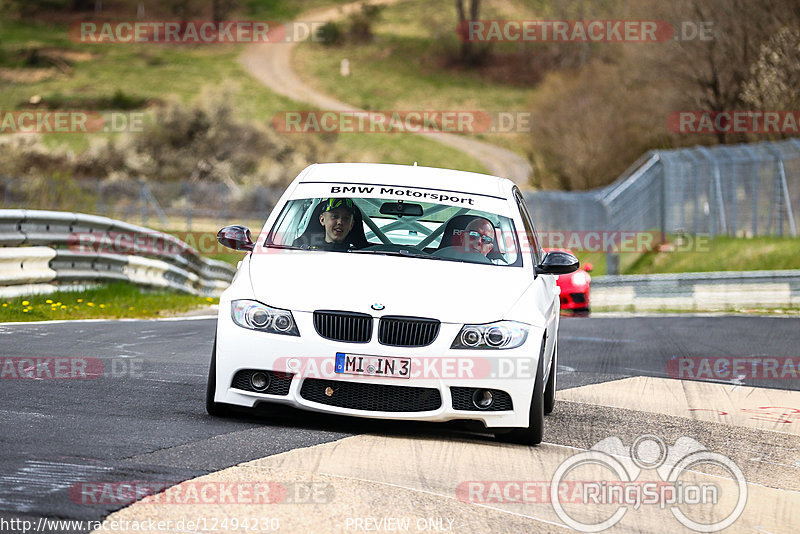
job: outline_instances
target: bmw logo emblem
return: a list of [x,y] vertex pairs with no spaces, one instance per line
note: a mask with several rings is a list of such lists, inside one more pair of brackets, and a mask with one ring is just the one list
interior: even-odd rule
[[371,307],[373,310],[380,311],[384,309],[385,309],[385,307],[384,305],[379,303],[376,303],[371,306]]

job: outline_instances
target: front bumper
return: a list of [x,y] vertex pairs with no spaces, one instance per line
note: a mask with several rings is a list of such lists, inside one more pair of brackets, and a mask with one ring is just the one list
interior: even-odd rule
[[[372,339],[367,343],[337,342],[320,337],[313,326],[313,313],[292,311],[301,337],[272,334],[245,329],[232,322],[228,303],[222,302],[217,328],[216,387],[215,401],[249,408],[263,402],[278,403],[313,411],[372,418],[443,422],[461,419],[481,421],[487,428],[528,426],[530,403],[544,328],[531,327],[526,342],[516,349],[498,350],[453,350],[449,347],[463,325],[442,323],[437,337],[431,345],[424,347],[396,347],[379,344],[374,327]],[[338,374],[333,371],[336,352],[411,359],[411,378],[404,378]],[[242,378],[254,370],[272,371],[280,388],[261,393],[247,390]],[[495,404],[488,410],[471,409],[465,400],[475,388],[493,390],[498,403],[507,394],[507,404]]]
[[589,291],[588,289],[584,291],[574,291],[570,292],[562,291],[560,298],[561,310],[578,310],[590,308],[589,299]]

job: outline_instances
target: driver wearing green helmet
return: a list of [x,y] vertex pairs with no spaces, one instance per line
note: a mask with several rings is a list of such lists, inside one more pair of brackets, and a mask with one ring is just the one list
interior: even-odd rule
[[347,250],[349,247],[348,237],[354,225],[355,206],[352,200],[348,198],[330,198],[323,200],[324,207],[321,214],[319,220],[324,229],[324,243],[315,248],[327,250]]

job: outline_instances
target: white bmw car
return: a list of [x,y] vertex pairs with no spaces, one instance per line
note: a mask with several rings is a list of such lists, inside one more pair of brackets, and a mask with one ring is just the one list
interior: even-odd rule
[[552,411],[555,402],[559,297],[555,276],[577,270],[578,259],[564,252],[543,253],[521,193],[510,180],[487,175],[426,167],[377,164],[319,164],[308,167],[291,183],[268,218],[255,244],[245,226],[227,226],[217,234],[221,244],[249,252],[240,264],[232,283],[220,299],[216,336],[209,373],[206,406],[211,415],[226,415],[232,406],[251,407],[264,403],[284,404],[307,410],[362,417],[441,422],[456,420],[477,420],[500,439],[534,445],[542,441],[543,416]]

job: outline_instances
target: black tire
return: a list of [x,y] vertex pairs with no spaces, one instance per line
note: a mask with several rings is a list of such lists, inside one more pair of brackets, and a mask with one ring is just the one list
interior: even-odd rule
[[543,376],[543,360],[546,343],[546,335],[542,342],[536,376],[533,387],[533,393],[530,405],[528,427],[522,428],[515,428],[506,433],[496,435],[496,438],[503,441],[527,445],[536,445],[540,444],[543,438],[544,420],[544,397]]
[[555,404],[556,381],[557,367],[557,338],[554,344],[553,353],[551,359],[550,374],[546,385],[545,385],[543,397],[543,409],[545,415],[549,415],[553,412]]
[[212,353],[207,383],[206,400],[206,410],[209,415],[219,417],[224,417],[231,414],[231,406],[227,404],[214,402],[216,387],[216,336],[215,338]]

